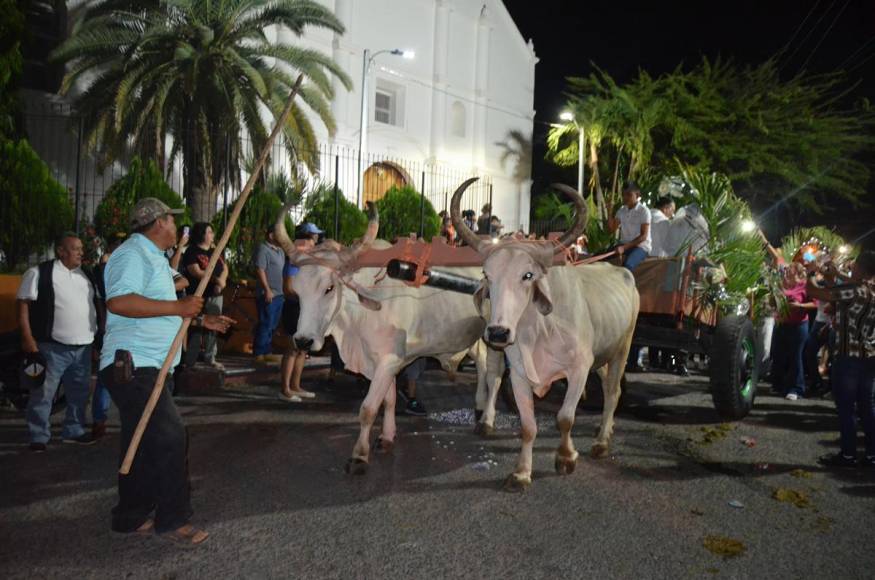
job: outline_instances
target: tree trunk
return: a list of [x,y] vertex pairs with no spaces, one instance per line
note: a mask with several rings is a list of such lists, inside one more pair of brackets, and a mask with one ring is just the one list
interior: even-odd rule
[[183,146],[184,179],[183,190],[183,197],[190,208],[192,219],[196,222],[209,222],[215,213],[216,201],[215,197],[216,191],[211,187],[207,173],[205,154],[195,123],[192,119],[187,125],[187,129]]
[[619,168],[621,157],[621,152],[618,148],[616,155],[612,181],[611,194],[612,199],[617,197],[618,191],[618,186]]
[[594,190],[598,215],[600,219],[606,219],[608,212],[605,202],[604,194],[600,180],[600,175],[598,167],[598,158],[597,149],[594,143],[590,143],[590,164],[592,179],[594,183]]

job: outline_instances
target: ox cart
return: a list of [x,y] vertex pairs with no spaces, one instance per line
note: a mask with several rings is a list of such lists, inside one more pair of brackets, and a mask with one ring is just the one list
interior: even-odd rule
[[634,345],[676,350],[692,354],[704,354],[709,356],[710,390],[715,408],[722,417],[733,420],[744,418],[751,409],[755,398],[759,367],[758,346],[749,308],[742,308],[728,314],[705,291],[707,273],[713,270],[709,264],[688,254],[683,257],[647,259],[634,272],[640,299],[640,309],[633,340]]
[[[707,354],[710,359],[710,389],[715,409],[723,418],[737,420],[746,417],[753,405],[758,379],[758,347],[754,327],[748,312],[725,313],[706,293],[704,279],[713,268],[689,254],[683,257],[646,259],[634,272],[640,299],[640,309],[633,340],[633,345],[681,351],[691,354]],[[482,265],[482,256],[468,247],[451,248],[441,239],[436,238],[432,243],[403,239],[388,249],[367,251],[360,259],[360,264],[387,268],[388,276],[416,285],[425,284],[465,293],[473,293],[481,281],[461,277],[441,270],[447,267],[476,267]],[[599,259],[612,259],[610,254],[579,261],[573,264],[591,263]],[[555,265],[572,263],[560,253],[554,260]]]

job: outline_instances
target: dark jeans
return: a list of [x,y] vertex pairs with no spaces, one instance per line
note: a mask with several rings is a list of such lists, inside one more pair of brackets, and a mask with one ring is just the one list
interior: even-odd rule
[[849,456],[856,455],[857,431],[857,411],[859,413],[864,433],[866,456],[875,456],[875,395],[875,358],[862,359],[854,357],[840,356],[835,359],[832,368],[832,388],[839,418],[841,449],[842,453]]
[[281,319],[284,300],[284,296],[280,295],[274,296],[273,300],[269,303],[264,300],[264,296],[260,295],[256,300],[257,311],[259,317],[255,332],[253,348],[253,354],[257,356],[260,355],[270,354],[272,350],[271,343],[273,335]]
[[[144,433],[129,474],[118,476],[119,501],[112,511],[112,530],[125,533],[134,531],[147,520],[151,513],[155,511],[155,528],[158,533],[174,530],[188,523],[192,514],[188,468],[188,435],[171,395],[172,389],[172,377],[168,376],[165,387]],[[158,375],[158,368],[143,368],[135,370],[133,379],[129,383],[115,384],[111,365],[100,372],[100,380],[107,386],[113,401],[120,411],[121,425],[121,444],[119,465],[123,459],[136,427]]]
[[[204,362],[208,364],[214,363],[217,353],[217,336],[215,331],[206,330],[199,327],[190,327],[188,331],[187,346],[183,359],[185,366],[190,368],[194,366],[197,361],[203,345],[204,357]],[[204,314],[217,315],[221,315],[223,306],[223,295],[206,297],[203,309]]]
[[808,321],[800,324],[778,323],[774,331],[772,349],[772,389],[777,392],[787,394],[792,393],[802,396],[805,391],[803,353],[808,334]]
[[624,252],[623,259],[623,267],[624,267],[631,271],[633,270],[648,257],[648,253],[638,246]]
[[827,322],[814,322],[811,328],[805,347],[805,369],[811,385],[816,388],[822,384],[822,380],[820,376],[818,368],[819,364],[819,353],[822,347],[827,344],[829,338],[828,333],[824,330],[827,326]]

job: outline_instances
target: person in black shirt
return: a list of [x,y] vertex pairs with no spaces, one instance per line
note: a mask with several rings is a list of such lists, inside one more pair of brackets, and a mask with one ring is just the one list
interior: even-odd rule
[[477,221],[477,235],[491,235],[491,225],[492,209],[490,204],[485,204],[481,210],[481,214]]
[[[182,258],[181,269],[189,284],[185,291],[192,296],[204,275],[213,251],[214,233],[209,223],[199,222],[192,226],[190,244]],[[204,362],[222,371],[222,365],[216,361],[217,346],[215,332],[199,328],[191,328],[189,332],[184,362],[186,367],[190,368],[196,363],[203,342]],[[204,293],[204,314],[221,315],[223,303],[222,293],[226,285],[228,272],[221,257],[215,267],[211,280]]]

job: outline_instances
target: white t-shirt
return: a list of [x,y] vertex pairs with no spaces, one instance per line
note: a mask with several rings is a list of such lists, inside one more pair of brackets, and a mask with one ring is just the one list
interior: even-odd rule
[[[94,336],[97,330],[97,320],[94,302],[94,288],[80,267],[68,270],[60,260],[56,259],[53,266],[52,279],[55,298],[55,307],[52,336],[55,341],[67,345],[90,345],[94,340]],[[21,300],[35,301],[38,297],[39,277],[39,267],[35,266],[25,271],[16,297]]]
[[[631,209],[624,205],[617,211],[616,216],[620,223],[620,242],[625,244],[641,235],[641,224],[651,224],[651,214],[648,208],[644,204],[639,201],[637,205]],[[651,251],[651,234],[649,230],[646,239],[637,246],[649,254]]]
[[650,255],[657,257],[667,257],[668,255],[666,242],[671,223],[668,217],[660,209],[651,209],[651,225],[650,229],[651,243],[651,248]]

